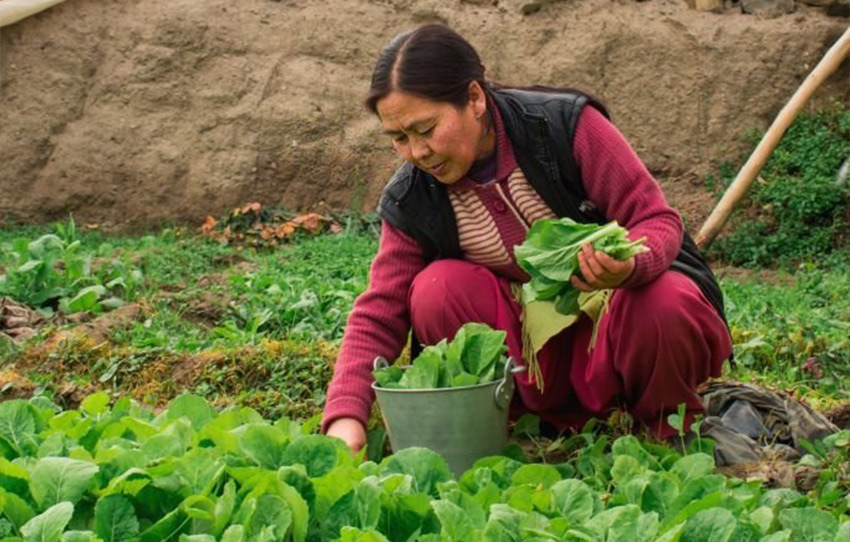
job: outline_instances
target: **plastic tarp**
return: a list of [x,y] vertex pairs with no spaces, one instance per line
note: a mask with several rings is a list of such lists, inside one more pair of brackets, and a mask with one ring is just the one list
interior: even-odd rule
[[0,27],[13,24],[21,20],[65,1],[66,0],[0,0]]

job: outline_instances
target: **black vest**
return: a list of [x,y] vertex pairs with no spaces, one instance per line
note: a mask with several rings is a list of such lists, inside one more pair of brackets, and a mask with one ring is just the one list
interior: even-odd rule
[[[585,195],[579,168],[573,159],[572,144],[580,112],[588,104],[607,114],[604,108],[587,96],[576,93],[511,90],[490,90],[489,95],[498,108],[519,166],[532,186],[558,217],[570,217],[578,222],[603,224],[609,221]],[[385,188],[379,204],[378,212],[382,219],[414,238],[419,244],[427,261],[449,258],[461,258],[457,223],[444,185],[425,172],[407,163],[397,170]],[[715,277],[690,236],[685,232],[681,251],[671,265],[671,269],[681,272],[693,280],[725,321],[723,296]]]

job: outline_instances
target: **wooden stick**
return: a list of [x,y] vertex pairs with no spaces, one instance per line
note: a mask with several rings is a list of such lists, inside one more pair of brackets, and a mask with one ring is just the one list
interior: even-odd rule
[[65,1],[66,0],[0,0],[0,27],[13,24],[25,18]]
[[746,195],[753,182],[791,124],[819,86],[837,70],[850,51],[850,28],[848,28],[807,77],[778,115],[760,142],[725,193],[698,233],[696,243],[701,248],[707,248],[725,224],[736,206]]

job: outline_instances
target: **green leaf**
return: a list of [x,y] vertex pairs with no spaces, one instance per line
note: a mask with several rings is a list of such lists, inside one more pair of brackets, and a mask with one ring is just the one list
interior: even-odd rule
[[471,386],[475,385],[479,383],[479,377],[466,372],[462,372],[451,378],[450,382],[449,387],[460,387]]
[[322,533],[324,539],[330,540],[338,538],[343,527],[352,526],[364,529],[372,529],[377,528],[381,513],[381,501],[382,489],[373,481],[364,480],[354,490],[349,492],[337,501],[331,508],[324,523]]
[[316,502],[316,491],[312,480],[307,476],[306,471],[303,465],[294,465],[296,466],[282,467],[278,470],[278,475],[279,479],[296,490],[307,504],[310,510],[313,510]]
[[96,534],[106,542],[120,542],[134,537],[139,534],[139,525],[133,505],[127,498],[121,495],[112,495],[99,499],[95,507],[94,518],[95,523],[94,528]]
[[793,540],[803,542],[819,542],[833,539],[838,528],[838,521],[831,513],[811,507],[806,508],[783,509],[779,514],[779,521],[783,528],[791,530]]
[[256,504],[253,512],[248,520],[247,527],[249,536],[258,536],[265,528],[270,527],[274,534],[275,539],[279,540],[283,540],[286,533],[292,523],[292,512],[289,507],[283,499],[276,495],[262,495],[256,500]]
[[672,509],[679,494],[679,483],[675,476],[665,472],[651,472],[648,476],[649,483],[643,492],[641,502],[641,506],[644,512],[657,512],[661,518],[666,518]]
[[515,542],[521,539],[520,525],[526,514],[507,505],[503,504],[494,504],[491,508],[489,517],[482,534],[482,539],[486,542]]
[[437,484],[452,479],[452,474],[442,457],[437,453],[425,448],[412,447],[400,451],[381,462],[381,475],[394,473],[410,475],[415,482],[417,491],[437,497]]
[[97,302],[106,292],[106,288],[100,285],[87,287],[82,289],[72,298],[67,303],[67,312],[72,313],[90,311],[96,308]]
[[13,493],[0,490],[0,510],[9,520],[16,529],[20,529],[25,524],[35,516],[35,512],[25,500]]
[[221,536],[232,517],[236,506],[236,486],[233,480],[229,480],[225,486],[221,496],[216,500],[214,514],[215,519],[214,522],[213,531],[216,536]]
[[650,468],[657,465],[657,459],[644,448],[636,437],[630,435],[617,438],[612,445],[611,451],[615,458],[623,455],[631,457],[637,460],[641,467]]
[[342,529],[339,542],[390,542],[386,537],[379,532],[371,529],[363,530],[353,527],[347,526]]
[[316,495],[315,508],[316,515],[319,517],[326,517],[331,507],[337,500],[350,491],[354,489],[359,482],[364,478],[364,474],[357,469],[349,466],[343,466],[334,469],[326,475],[312,480]]
[[693,480],[686,484],[670,507],[670,514],[676,514],[674,524],[682,521],[699,511],[720,506],[723,499],[722,491],[725,486],[725,478],[721,475],[712,475]]
[[185,480],[193,494],[206,494],[217,482],[220,475],[223,471],[223,465],[214,455],[214,449],[206,448],[194,448],[175,462],[175,472]]
[[139,534],[139,542],[175,542],[180,534],[183,534],[188,527],[191,520],[190,516],[183,511],[180,506],[167,514],[158,521]]
[[443,360],[441,353],[436,347],[432,346],[425,348],[421,354],[415,359],[412,365],[407,369],[399,382],[400,387],[407,389],[432,389],[440,387],[440,377]]
[[104,542],[101,538],[97,537],[93,532],[89,531],[65,531],[62,536],[62,542]]
[[241,525],[232,525],[226,529],[221,538],[221,542],[244,542],[245,538],[245,528]]
[[30,260],[25,263],[17,268],[16,271],[18,273],[26,273],[40,269],[44,264],[44,262],[40,260]]
[[207,534],[195,534],[191,535],[181,534],[178,542],[217,542],[215,537],[211,535]]
[[684,485],[691,481],[708,475],[713,473],[715,469],[714,459],[712,457],[702,453],[688,455],[683,457],[676,462],[671,469],[670,472],[678,477]]
[[263,468],[276,470],[280,467],[289,464],[285,453],[288,443],[288,438],[281,430],[271,426],[263,425],[250,425],[245,429],[240,438],[240,444],[246,456]]
[[681,542],[729,542],[732,538],[737,526],[737,521],[734,515],[728,510],[721,508],[714,508],[701,511],[695,514],[688,520],[681,538]]
[[7,442],[19,457],[34,455],[38,445],[38,440],[36,434],[40,427],[37,413],[33,406],[22,400],[13,400],[0,403],[0,437]]
[[74,511],[74,507],[72,503],[68,502],[62,502],[50,507],[43,513],[33,518],[23,526],[20,530],[25,542],[61,542],[62,533],[70,521]]
[[627,505],[615,507],[604,511],[589,520],[585,525],[590,531],[596,533],[602,540],[619,541],[631,541],[640,539],[638,534],[639,524],[641,513],[640,509],[634,505]]
[[375,370],[373,373],[375,379],[378,387],[389,388],[396,386],[403,376],[405,371],[400,366],[392,365],[384,368]]
[[526,484],[548,488],[557,482],[561,481],[561,476],[558,470],[554,466],[542,464],[531,464],[520,467],[511,477],[511,482],[514,486]]
[[287,485],[272,475],[278,485],[277,490],[280,495],[287,504],[292,515],[292,520],[291,537],[294,542],[303,542],[306,540],[310,516],[310,512],[307,504],[295,488]]
[[462,356],[462,361],[468,373],[478,376],[483,381],[493,380],[492,376],[488,377],[494,366],[500,360],[505,349],[506,331],[495,331],[485,324],[469,323],[464,326],[468,332]]
[[61,457],[48,457],[38,461],[31,475],[30,491],[37,504],[42,508],[48,507],[63,501],[69,501],[74,505],[81,499],[99,470],[98,466],[88,462]]
[[80,409],[88,415],[91,416],[98,416],[109,412],[109,408],[110,396],[103,392],[99,392],[90,395],[85,398],[80,405]]
[[284,459],[288,465],[300,464],[304,466],[309,477],[313,478],[323,476],[332,470],[337,465],[337,446],[331,438],[323,435],[308,435],[293,441],[284,452]]
[[540,420],[539,416],[532,414],[523,414],[516,422],[514,429],[514,434],[521,436],[533,436],[535,437],[540,435]]
[[210,421],[215,418],[215,410],[208,404],[206,400],[199,396],[191,394],[183,394],[170,403],[166,411],[167,419],[174,420],[184,417],[188,419],[195,430],[199,431]]
[[[790,530],[783,530],[771,534],[761,538],[760,542],[791,542],[792,540],[791,534],[792,534]],[[843,540],[839,542],[844,542]]]
[[479,538],[479,534],[468,514],[461,508],[455,504],[447,501],[436,500],[431,502],[431,504],[441,525],[441,532],[444,538],[451,542],[473,542]]
[[679,542],[684,531],[686,523],[681,523],[668,530],[660,536],[656,538],[653,542]]
[[581,524],[589,520],[593,514],[594,508],[594,501],[592,491],[584,482],[574,479],[570,479],[557,482],[551,488],[551,492],[554,509],[559,512],[561,516],[565,518],[574,524]]

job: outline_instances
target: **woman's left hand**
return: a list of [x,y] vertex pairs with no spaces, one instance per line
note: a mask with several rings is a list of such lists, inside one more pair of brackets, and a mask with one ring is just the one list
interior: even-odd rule
[[588,292],[596,290],[614,288],[618,287],[628,279],[635,267],[634,257],[624,261],[617,260],[601,251],[594,251],[590,244],[585,244],[578,254],[578,260],[583,280],[576,275],[571,278],[572,285],[582,291]]

